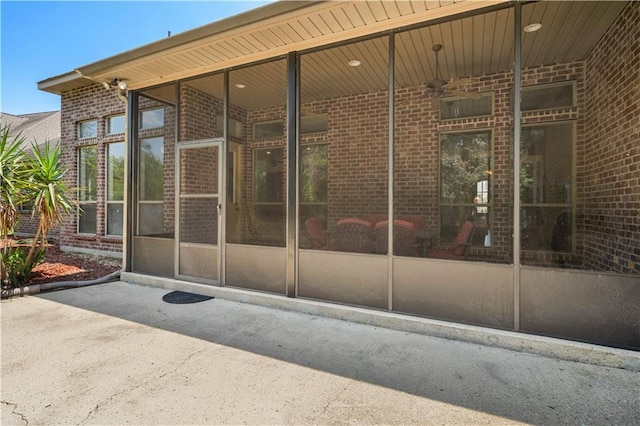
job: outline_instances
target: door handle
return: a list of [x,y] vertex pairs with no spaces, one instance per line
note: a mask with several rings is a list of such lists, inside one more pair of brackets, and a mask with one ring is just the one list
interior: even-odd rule
[[222,204],[218,203],[216,207],[217,207],[218,216],[219,215],[221,215],[222,209]]

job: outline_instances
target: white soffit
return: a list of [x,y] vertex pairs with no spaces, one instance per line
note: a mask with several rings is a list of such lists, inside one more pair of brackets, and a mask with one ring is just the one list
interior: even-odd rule
[[[222,21],[184,33],[186,42],[181,42],[180,34],[175,36],[175,46],[169,38],[78,69],[79,75],[97,81],[109,81],[116,77],[126,80],[131,89],[138,89],[279,56],[294,51],[300,51],[393,29],[506,3],[508,0],[469,0],[431,1],[427,0],[395,1],[355,1],[307,2],[279,2],[253,11],[253,22],[216,33],[217,27],[229,21]],[[277,7],[284,12],[262,19],[257,19],[256,13],[261,11],[268,16]]]

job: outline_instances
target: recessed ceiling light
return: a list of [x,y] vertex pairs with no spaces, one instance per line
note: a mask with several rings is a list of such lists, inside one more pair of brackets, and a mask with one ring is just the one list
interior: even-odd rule
[[537,31],[542,28],[542,24],[540,23],[533,23],[524,27],[523,31],[529,33]]
[[246,86],[245,85],[240,83],[238,83],[234,84],[235,87],[239,89],[244,89]]
[[355,60],[350,60],[348,63],[348,65],[352,67],[356,67],[361,65],[361,61],[357,60],[353,59]]

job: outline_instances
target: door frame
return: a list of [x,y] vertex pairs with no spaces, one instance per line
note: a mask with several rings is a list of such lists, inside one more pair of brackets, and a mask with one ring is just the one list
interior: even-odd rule
[[[224,168],[224,151],[225,147],[224,138],[212,138],[208,139],[195,140],[176,143],[175,158],[175,174],[174,178],[175,192],[175,217],[174,221],[175,231],[174,256],[174,277],[178,279],[212,285],[221,286],[222,251],[223,247],[222,240],[223,226],[225,219],[224,210],[223,190]],[[207,194],[203,197],[217,197],[218,201],[217,206],[218,221],[216,241],[214,247],[218,247],[214,257],[210,260],[216,265],[217,275],[212,279],[180,274],[181,243],[180,226],[180,203],[182,199],[180,191],[180,177],[182,172],[181,161],[181,153],[188,149],[206,148],[215,146],[218,150],[217,161],[217,186],[216,191],[211,195]],[[189,245],[198,243],[184,243]]]

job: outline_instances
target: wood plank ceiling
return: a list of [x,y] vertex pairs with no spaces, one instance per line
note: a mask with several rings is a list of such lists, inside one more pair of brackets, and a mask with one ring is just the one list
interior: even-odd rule
[[[121,69],[121,75],[140,81],[149,81],[159,75],[178,75],[188,67],[206,67],[210,62],[223,63],[253,56],[257,50],[279,48],[287,50],[297,43],[320,39],[350,29],[373,25],[400,17],[446,7],[444,1],[390,1],[354,2],[336,2],[295,19],[258,29],[253,33],[205,44]],[[420,85],[436,77],[434,44],[443,44],[439,59],[439,77],[445,80],[487,74],[511,69],[513,65],[513,36],[514,18],[513,9],[505,9],[399,33],[396,39],[396,86],[401,87]],[[533,33],[523,33],[523,66],[575,61],[584,58],[625,6],[625,2],[544,1],[523,5],[523,25],[536,22],[542,23],[542,29]],[[388,82],[388,38],[382,37],[305,54],[301,58],[302,92],[303,101],[317,100],[386,89]],[[285,61],[280,61],[236,70],[231,73],[231,99],[234,104],[251,109],[285,104]],[[219,85],[210,85],[203,79],[192,83],[216,96],[221,96]],[[362,62],[358,67],[347,66],[353,58]],[[245,89],[236,89],[235,83],[244,85]]]

